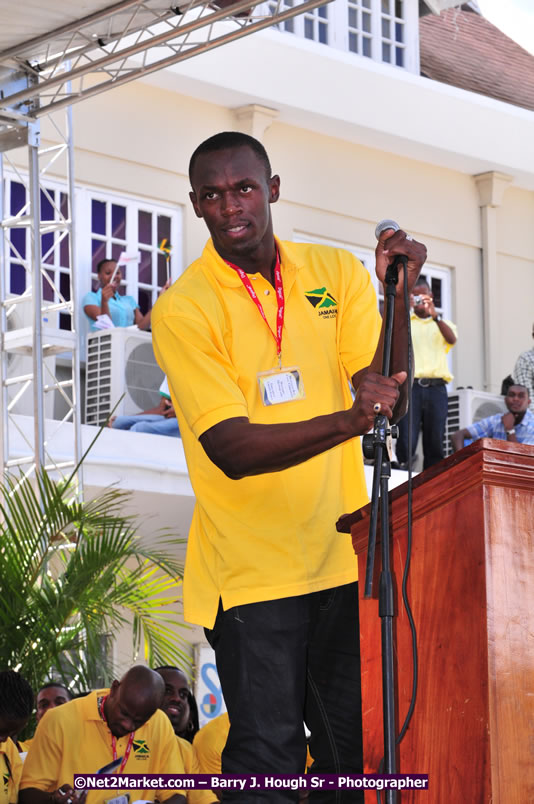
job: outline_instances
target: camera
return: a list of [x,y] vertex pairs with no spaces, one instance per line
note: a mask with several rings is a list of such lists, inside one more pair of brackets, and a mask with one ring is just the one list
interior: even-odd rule
[[415,295],[413,298],[413,302],[414,306],[423,304],[424,298],[422,295]]

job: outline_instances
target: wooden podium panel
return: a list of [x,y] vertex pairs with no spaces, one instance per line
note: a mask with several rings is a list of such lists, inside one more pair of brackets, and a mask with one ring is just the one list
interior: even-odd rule
[[[534,800],[534,447],[486,439],[474,443],[413,479],[413,539],[408,594],[417,630],[419,678],[416,708],[408,731],[398,751],[397,772],[429,773],[429,791],[402,792],[402,804],[427,801],[436,804],[531,804]],[[351,533],[359,563],[364,755],[366,772],[376,772],[383,753],[380,623],[377,596],[380,553],[377,545],[373,599],[363,600],[370,506],[341,518],[337,529]],[[413,660],[410,628],[400,595],[407,552],[407,483],[390,493],[392,565],[395,576],[396,616],[394,621],[397,685],[397,731],[404,720],[411,696]],[[376,792],[366,794],[366,802],[376,802]]]

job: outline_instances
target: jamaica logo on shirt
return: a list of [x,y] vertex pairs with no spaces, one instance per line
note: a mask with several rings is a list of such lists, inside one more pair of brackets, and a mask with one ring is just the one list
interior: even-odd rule
[[10,776],[9,772],[4,772],[2,776],[3,783],[4,789],[4,793],[7,794],[8,792]]
[[133,748],[136,759],[144,760],[150,758],[150,750],[145,740],[138,739],[133,741]]
[[337,315],[337,301],[327,290],[325,286],[305,293],[307,299],[313,307],[318,309],[318,315],[321,317],[332,318]]

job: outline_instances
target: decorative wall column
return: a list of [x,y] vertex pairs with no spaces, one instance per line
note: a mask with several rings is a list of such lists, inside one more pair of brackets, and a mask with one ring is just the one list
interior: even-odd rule
[[263,142],[264,134],[279,114],[278,110],[256,104],[251,104],[236,108],[233,110],[238,130],[250,135]]
[[502,304],[498,297],[497,221],[497,209],[501,204],[505,190],[513,180],[512,176],[493,171],[473,176],[479,195],[479,203],[481,210],[482,270],[483,288],[484,363],[484,390],[493,393],[500,393],[502,377],[497,377],[495,372],[496,356],[496,345],[499,335],[499,316],[502,310]]

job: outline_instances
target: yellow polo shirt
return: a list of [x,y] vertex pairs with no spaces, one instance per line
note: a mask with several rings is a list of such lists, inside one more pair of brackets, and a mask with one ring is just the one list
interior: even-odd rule
[[[110,690],[99,690],[48,711],[38,724],[32,743],[24,764],[20,788],[34,788],[51,792],[66,783],[73,784],[74,773],[93,773],[113,760],[111,735],[98,710],[98,699],[107,694]],[[184,768],[173,730],[168,717],[158,709],[147,722],[136,731],[131,751],[123,773],[171,774],[184,773]],[[128,791],[131,801],[157,799],[163,802],[179,791],[170,789],[164,790],[139,789]],[[87,804],[102,804],[105,800],[118,796],[121,790],[93,790],[88,793]],[[129,734],[117,740],[116,747],[118,758],[125,755]]]
[[[180,755],[183,763],[185,774],[196,774],[205,773],[200,768],[196,752],[192,744],[186,740],[177,736],[176,738]],[[187,804],[212,804],[217,801],[217,797],[211,790],[201,789],[195,790],[185,790],[181,791],[186,795]]]
[[[415,378],[442,378],[448,383],[454,378],[450,372],[447,360],[447,355],[454,344],[449,344],[442,335],[437,324],[431,317],[421,318],[412,311],[410,318],[414,356]],[[451,321],[444,321],[457,337],[457,328]]]
[[222,752],[226,744],[230,726],[228,714],[225,712],[211,720],[198,731],[194,738],[193,745],[196,752],[201,773],[210,774],[221,774],[221,760]]
[[0,793],[0,804],[15,804],[18,799],[18,793],[23,764],[18,751],[17,747],[12,740],[9,738],[0,744],[0,772],[1,776]]
[[[263,405],[258,386],[258,374],[277,367],[275,340],[235,271],[218,256],[210,240],[201,255],[157,302],[151,315],[155,356],[167,377],[179,424],[196,503],[188,542],[184,588],[184,615],[187,620],[208,627],[213,627],[220,597],[225,609],[238,605],[304,594],[353,582],[358,574],[350,538],[336,533],[335,524],[340,514],[357,509],[367,502],[360,443],[357,438],[284,471],[231,480],[208,459],[198,439],[210,427],[232,417],[247,417],[253,423],[295,422],[349,408],[352,402],[348,379],[371,362],[378,341],[380,318],[369,273],[353,255],[342,250],[316,245],[279,242],[285,299],[282,357],[283,367],[298,367],[303,381],[305,398],[270,406]],[[275,327],[277,307],[273,286],[258,273],[251,280],[273,331]]]

